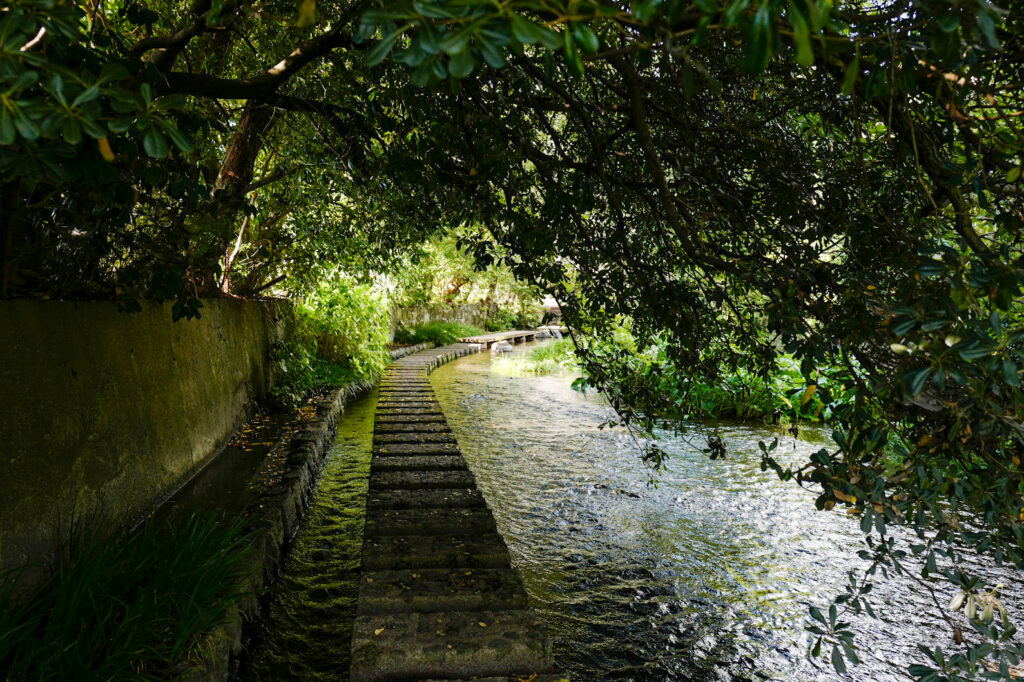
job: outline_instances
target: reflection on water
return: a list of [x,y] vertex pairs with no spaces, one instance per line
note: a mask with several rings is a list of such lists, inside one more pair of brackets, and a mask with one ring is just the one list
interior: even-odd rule
[[[431,377],[450,424],[492,509],[533,600],[555,641],[556,662],[577,680],[654,680],[837,679],[833,669],[807,661],[806,615],[809,604],[823,605],[846,584],[848,571],[860,565],[855,552],[863,546],[858,524],[840,512],[815,512],[812,494],[760,470],[757,440],[780,437],[780,460],[805,458],[827,440],[820,430],[805,431],[798,440],[775,428],[745,425],[720,425],[730,453],[725,461],[710,462],[701,452],[702,442],[666,437],[660,444],[672,456],[656,487],[646,485],[651,474],[639,463],[636,443],[622,429],[597,429],[612,413],[599,395],[581,395],[569,388],[571,377],[508,377],[490,373],[490,354],[479,354],[439,368]],[[916,642],[952,645],[929,597],[904,576],[877,586],[872,603],[881,620],[854,618],[864,665],[851,669],[848,680],[905,680],[905,666],[921,659]],[[1019,612],[1020,599],[1009,595],[1007,606]]]

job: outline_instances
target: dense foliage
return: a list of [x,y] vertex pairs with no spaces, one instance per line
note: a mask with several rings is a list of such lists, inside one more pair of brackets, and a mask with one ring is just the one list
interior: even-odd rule
[[336,272],[332,276],[325,278],[297,304],[288,329],[273,350],[278,372],[272,394],[285,406],[295,404],[312,393],[348,386],[355,388],[368,385],[377,380],[390,361],[392,303],[386,291]]
[[52,573],[27,596],[17,593],[18,573],[0,574],[0,667],[8,680],[79,680],[86,681],[167,679],[184,672],[202,637],[222,622],[239,601],[248,560],[248,543],[242,535],[242,522],[196,515],[173,521],[151,521],[129,538],[116,539],[84,532],[63,550]]
[[[995,617],[984,581],[958,564],[962,550],[1024,568],[1021,356],[1024,105],[1024,15],[1019,2],[808,0],[641,0],[627,5],[594,1],[385,0],[371,11],[355,2],[195,0],[189,4],[111,0],[82,6],[50,0],[16,0],[0,9],[0,220],[4,295],[176,298],[178,315],[195,314],[198,294],[215,291],[255,294],[288,277],[309,291],[334,264],[381,271],[401,258],[407,246],[438,229],[462,223],[485,226],[489,238],[460,235],[481,266],[501,260],[514,274],[557,295],[570,325],[602,339],[628,318],[637,353],[656,348],[689,385],[715,386],[738,372],[767,381],[784,355],[796,359],[807,398],[821,402],[837,443],[794,471],[779,467],[765,445],[764,466],[817,491],[819,508],[847,507],[862,519],[869,568],[829,610],[812,612],[820,650],[841,670],[858,657],[842,611],[869,609],[872,574],[908,570],[958,610],[946,612],[953,635],[945,653],[934,648],[910,672],[932,680],[1008,673],[1023,655],[1012,625]],[[607,393],[628,423],[647,427],[660,419],[686,429],[687,395],[667,395],[660,381],[637,381],[627,353],[596,345],[577,349],[591,383]],[[892,526],[907,526],[916,540],[896,543]]]
[[402,266],[391,273],[397,291],[396,304],[402,308],[426,304],[444,304],[452,306],[464,304],[490,304],[502,309],[515,310],[534,303],[537,296],[536,287],[517,279],[508,267],[496,264],[481,269],[469,253],[459,246],[468,239],[488,239],[487,233],[479,228],[454,230],[424,242],[411,249]]
[[446,345],[457,342],[462,337],[481,335],[484,331],[471,325],[453,322],[431,321],[408,327],[400,327],[395,331],[394,340],[396,344],[411,345],[426,343],[433,343],[439,345]]

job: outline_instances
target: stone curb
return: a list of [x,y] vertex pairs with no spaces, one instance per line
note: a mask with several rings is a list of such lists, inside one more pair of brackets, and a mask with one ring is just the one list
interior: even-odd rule
[[410,346],[391,350],[390,353],[392,360],[396,360],[403,357],[428,349],[434,348],[436,344],[432,342],[428,342]]
[[243,626],[259,621],[261,606],[261,595],[276,577],[288,543],[310,501],[326,455],[330,448],[344,405],[369,387],[363,386],[340,389],[316,401],[316,417],[288,442],[287,469],[276,486],[266,490],[246,511],[249,518],[245,529],[254,536],[249,560],[251,571],[243,580],[239,602],[226,621],[203,637],[192,656],[185,664],[189,669],[174,679],[181,682],[226,681],[232,673],[232,665],[243,652]]

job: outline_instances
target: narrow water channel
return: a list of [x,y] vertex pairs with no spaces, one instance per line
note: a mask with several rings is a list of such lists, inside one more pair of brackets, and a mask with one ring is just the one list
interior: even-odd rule
[[252,644],[252,655],[245,661],[239,677],[244,680],[265,682],[347,680],[353,619],[355,615],[373,426],[377,396],[375,390],[346,406],[339,424],[336,440],[326,459],[314,498],[293,540],[278,578],[272,586],[261,632]]
[[[556,664],[576,681],[623,680],[835,680],[834,670],[807,661],[806,615],[809,604],[823,605],[846,581],[862,542],[857,523],[839,512],[815,512],[812,494],[760,471],[757,440],[778,437],[785,456],[803,458],[826,441],[822,430],[803,429],[798,439],[768,426],[719,424],[730,451],[726,460],[712,463],[701,451],[702,441],[665,437],[660,444],[672,457],[654,488],[638,457],[636,444],[624,430],[597,428],[613,414],[600,396],[572,391],[568,376],[508,377],[492,372],[490,354],[472,355],[437,369],[430,377],[451,426],[503,533],[532,600],[554,641]],[[242,678],[249,680],[346,680],[349,638],[354,608],[375,395],[347,409],[313,506],[302,526],[275,590],[266,631]],[[882,620],[859,619],[860,651],[866,663],[850,670],[850,680],[903,680],[908,662],[921,660],[916,642],[950,643],[929,599],[907,578],[895,578],[876,590],[874,605]],[[1005,600],[1012,613],[1020,613],[1019,588]]]

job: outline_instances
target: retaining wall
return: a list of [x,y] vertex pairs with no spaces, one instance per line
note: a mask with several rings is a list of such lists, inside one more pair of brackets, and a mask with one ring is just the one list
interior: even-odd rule
[[72,518],[98,526],[130,522],[146,514],[209,461],[239,426],[250,402],[265,395],[272,383],[270,350],[288,312],[285,305],[217,299],[205,301],[201,319],[172,321],[169,305],[145,304],[141,313],[119,313],[115,304],[102,302],[0,301],[0,568],[45,560],[67,534]]

